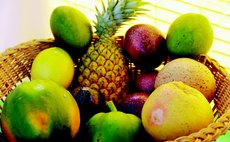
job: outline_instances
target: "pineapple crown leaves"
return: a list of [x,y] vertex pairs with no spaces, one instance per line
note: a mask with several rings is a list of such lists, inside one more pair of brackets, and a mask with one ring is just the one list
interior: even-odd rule
[[96,34],[100,37],[104,36],[109,37],[113,36],[119,27],[125,23],[123,22],[126,22],[130,20],[135,20],[135,16],[142,14],[143,14],[144,11],[148,11],[148,10],[141,7],[144,5],[149,4],[148,2],[144,2],[141,0],[108,0],[107,3],[107,8],[106,8],[104,3],[103,0],[102,1],[102,12],[99,11],[97,7],[96,6],[96,10],[97,14],[96,13],[97,22],[94,21],[95,26],[96,30]]

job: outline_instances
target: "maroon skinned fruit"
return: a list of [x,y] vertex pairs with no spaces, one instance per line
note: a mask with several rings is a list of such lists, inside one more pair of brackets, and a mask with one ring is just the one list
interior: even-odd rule
[[135,81],[135,86],[137,90],[137,91],[144,92],[149,94],[153,93],[151,92],[154,91],[155,87],[154,88],[155,84],[155,80],[158,73],[159,72],[155,70],[153,71],[152,71],[148,73],[141,74]]
[[130,94],[129,95],[119,101],[118,100],[117,109],[119,110],[126,113],[130,113],[135,115],[139,117],[140,118],[141,118],[141,114],[142,108],[149,95],[149,94],[142,92],[138,92]]
[[166,59],[167,55],[166,39],[165,38],[159,29],[149,24],[137,24],[129,28],[125,34],[124,43],[124,47],[125,51],[130,58],[134,63],[135,65],[145,69],[150,69],[158,67],[162,62],[162,61]]

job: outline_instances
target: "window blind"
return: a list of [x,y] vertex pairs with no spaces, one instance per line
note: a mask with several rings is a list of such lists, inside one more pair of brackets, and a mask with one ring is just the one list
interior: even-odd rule
[[[216,59],[230,74],[230,7],[230,1],[226,0],[192,0],[194,1],[188,0],[145,0],[152,4],[145,7],[149,9],[146,15],[142,15],[137,18],[137,20],[131,22],[127,25],[122,27],[117,34],[123,35],[129,27],[135,24],[142,23],[152,24],[161,30],[166,37],[169,26],[172,22],[179,16],[185,13],[191,12],[198,13],[202,14],[208,18],[212,25],[214,33],[214,39],[211,50],[207,53],[210,57]],[[91,21],[95,20],[95,6],[98,6],[98,8],[101,8],[101,0],[62,0],[52,1],[50,0],[50,4],[54,7],[65,4],[66,5],[74,5],[86,15]],[[107,2],[107,0],[104,0],[105,5]]]

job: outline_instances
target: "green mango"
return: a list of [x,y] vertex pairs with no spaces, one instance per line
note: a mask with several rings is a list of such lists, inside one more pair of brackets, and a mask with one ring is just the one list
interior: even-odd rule
[[117,111],[115,106],[111,100],[107,103],[109,107],[109,109],[112,111],[108,112],[100,112],[96,114],[90,118],[86,125],[87,127],[88,133],[90,137],[90,141],[95,142],[99,142],[97,141],[104,142],[133,142],[137,135],[138,136],[142,129],[142,126],[141,119],[136,116],[132,114],[125,113],[120,111]]
[[168,50],[171,54],[178,56],[191,57],[196,56],[202,54],[207,54],[210,49],[211,49],[214,37],[212,26],[209,20],[204,15],[195,13],[185,13],[187,14],[183,14],[174,20],[170,26],[166,37],[166,42]]
[[92,37],[92,27],[90,21],[81,11],[74,7],[70,6],[60,6],[55,8],[52,12],[50,19],[50,27],[56,41],[64,45],[74,49],[78,49],[87,48],[88,45],[90,45]]

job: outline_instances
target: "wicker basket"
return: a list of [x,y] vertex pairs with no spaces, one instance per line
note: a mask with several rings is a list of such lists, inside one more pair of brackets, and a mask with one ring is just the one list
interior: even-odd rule
[[[215,117],[218,119],[207,127],[202,129],[198,132],[190,134],[189,136],[185,136],[177,138],[174,142],[201,142],[199,141],[207,142],[214,141],[220,136],[226,133],[227,130],[230,129],[230,109],[229,111],[230,103],[230,78],[229,74],[225,71],[223,67],[220,66],[216,60],[212,59],[207,56],[200,56],[195,59],[208,66],[207,67],[211,70],[215,77],[217,83],[217,87],[214,99],[213,100],[214,105],[213,106],[213,110]],[[30,70],[32,62],[35,57],[38,53],[44,49],[49,48],[56,45],[55,41],[52,39],[45,39],[43,40],[32,40],[18,45],[12,48],[7,49],[5,52],[0,54],[0,93],[1,103],[3,103],[9,92],[15,88],[15,86],[27,78],[28,80],[30,77]],[[129,60],[128,65],[130,78],[134,79],[142,72],[134,66]],[[117,37],[117,41],[121,47],[122,45],[123,37]],[[0,135],[0,141],[2,141],[2,135]]]

